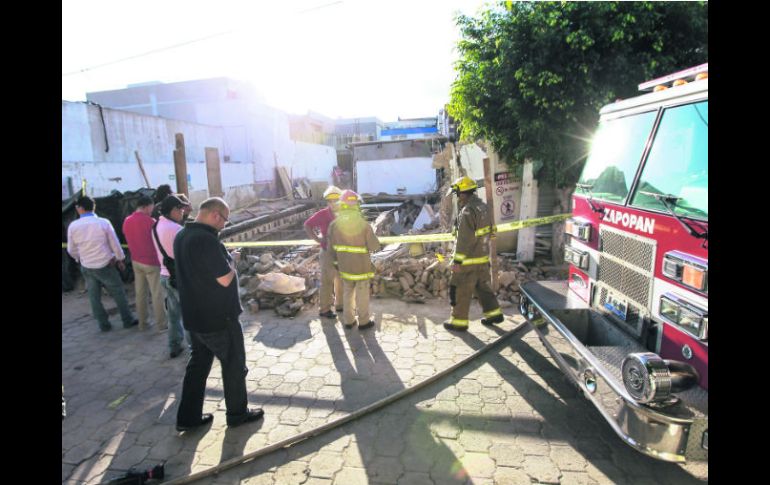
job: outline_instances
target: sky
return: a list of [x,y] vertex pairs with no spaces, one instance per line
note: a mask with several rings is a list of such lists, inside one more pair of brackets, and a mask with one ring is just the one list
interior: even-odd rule
[[459,30],[453,21],[455,12],[476,16],[484,0],[186,0],[62,0],[62,100],[85,101],[86,92],[110,90],[153,81],[172,82],[219,77],[227,77],[251,83],[267,104],[292,114],[305,114],[309,110],[332,118],[377,117],[382,121],[433,116],[449,101]]

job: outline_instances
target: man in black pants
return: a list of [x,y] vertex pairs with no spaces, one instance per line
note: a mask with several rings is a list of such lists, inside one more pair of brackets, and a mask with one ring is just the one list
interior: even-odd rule
[[238,317],[242,311],[238,291],[237,277],[234,258],[240,257],[238,253],[229,254],[218,238],[218,233],[227,223],[230,211],[224,200],[215,197],[208,199],[201,204],[195,221],[187,224],[177,235],[174,241],[175,266],[184,326],[190,334],[192,348],[184,379],[181,399],[177,415],[177,431],[187,431],[212,421],[214,415],[202,413],[206,382],[215,356],[220,360],[227,413],[227,424],[231,427],[260,419],[263,415],[263,409],[249,410],[245,378],[247,373],[243,335]]

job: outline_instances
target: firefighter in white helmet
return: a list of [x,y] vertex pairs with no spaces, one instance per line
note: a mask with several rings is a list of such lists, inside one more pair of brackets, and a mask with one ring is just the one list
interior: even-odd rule
[[356,324],[356,312],[358,317],[358,323],[361,330],[373,327],[374,323],[369,312],[370,281],[374,276],[374,267],[371,261],[370,252],[378,251],[381,246],[371,227],[359,210],[360,197],[353,190],[345,190],[341,195],[338,202],[339,206],[337,216],[329,228],[328,239],[331,255],[337,266],[343,284],[344,308],[342,323],[347,330]]
[[476,195],[477,184],[467,176],[459,177],[452,185],[446,196],[456,193],[458,198],[458,214],[455,223],[457,237],[451,263],[452,271],[449,292],[451,309],[451,318],[443,324],[446,329],[458,331],[467,331],[469,324],[468,316],[472,295],[476,292],[484,314],[481,324],[489,325],[502,322],[504,317],[490,284],[491,280],[489,260],[489,237],[493,237],[494,233],[487,207]]
[[319,258],[321,269],[320,303],[319,316],[327,318],[336,318],[336,314],[332,309],[333,304],[338,312],[342,311],[342,283],[333,263],[327,242],[328,238],[328,229],[335,216],[337,202],[342,192],[338,187],[331,185],[324,191],[323,196],[327,203],[327,207],[318,211],[304,222],[304,229],[308,236],[318,242],[321,247]]

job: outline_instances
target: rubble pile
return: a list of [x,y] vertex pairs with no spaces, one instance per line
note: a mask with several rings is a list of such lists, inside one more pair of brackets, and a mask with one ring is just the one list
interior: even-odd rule
[[[420,258],[398,257],[391,259],[374,259],[376,270],[372,285],[374,296],[399,298],[408,302],[421,303],[430,298],[448,299],[449,284],[451,276],[451,269],[448,264],[448,258],[441,256],[442,261],[433,253]],[[547,265],[539,262],[528,266],[508,256],[498,256],[498,275],[499,289],[497,295],[502,306],[518,304],[520,297],[519,285],[530,280],[550,280],[567,279],[567,267]]]
[[285,317],[293,317],[308,303],[317,303],[320,280],[320,267],[317,260],[319,252],[319,247],[279,252],[266,251],[256,254],[246,254],[238,264],[240,292],[241,298],[252,312],[271,307],[279,315]]
[[[315,246],[283,251],[257,251],[242,258],[238,266],[241,298],[252,312],[270,308],[282,317],[293,317],[306,306],[311,308],[318,305],[320,280],[319,247]],[[421,245],[428,250],[419,257],[410,256],[410,244],[395,244],[387,246],[372,258],[375,269],[375,276],[371,281],[372,294],[378,298],[397,298],[410,303],[424,303],[426,299],[437,298],[448,301],[450,275],[449,257],[443,255],[442,243],[430,243]],[[518,304],[520,297],[520,284],[532,280],[548,280],[567,279],[567,265],[554,266],[543,262],[526,264],[516,261],[512,255],[498,255],[498,273],[499,289],[497,296],[502,308]]]

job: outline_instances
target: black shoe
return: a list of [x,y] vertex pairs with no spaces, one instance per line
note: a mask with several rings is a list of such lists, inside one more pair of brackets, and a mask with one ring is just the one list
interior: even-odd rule
[[197,423],[189,425],[184,425],[177,423],[176,430],[180,432],[189,431],[204,425],[213,421],[213,414],[206,413],[201,416],[201,420]]
[[125,328],[130,328],[138,325],[139,321],[138,320],[134,320],[134,321],[127,325],[122,326]]
[[484,325],[490,325],[494,324],[501,323],[504,321],[504,315],[500,314],[490,318],[482,318],[480,322]]
[[171,359],[175,358],[183,353],[184,349],[182,348],[180,348],[170,352],[170,357]]
[[374,326],[375,324],[375,322],[371,320],[366,323],[362,325],[359,326],[359,330],[362,330],[370,328]]
[[108,332],[112,330],[112,326],[101,327],[100,325],[100,330],[103,332]]
[[337,315],[332,311],[330,310],[325,312],[319,313],[320,318],[321,317],[328,318],[332,319],[337,317]]
[[468,326],[459,326],[453,323],[451,323],[447,321],[443,323],[444,328],[445,328],[449,330],[458,331],[464,332],[468,330]]
[[264,414],[264,409],[258,408],[253,410],[248,410],[245,416],[240,420],[236,422],[232,422],[228,421],[228,427],[236,427],[241,425],[245,423],[256,421],[262,418]]
[[352,329],[353,327],[356,323],[354,321],[353,323],[345,324],[344,323],[344,328],[347,329]]

